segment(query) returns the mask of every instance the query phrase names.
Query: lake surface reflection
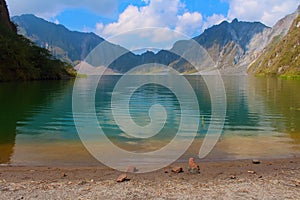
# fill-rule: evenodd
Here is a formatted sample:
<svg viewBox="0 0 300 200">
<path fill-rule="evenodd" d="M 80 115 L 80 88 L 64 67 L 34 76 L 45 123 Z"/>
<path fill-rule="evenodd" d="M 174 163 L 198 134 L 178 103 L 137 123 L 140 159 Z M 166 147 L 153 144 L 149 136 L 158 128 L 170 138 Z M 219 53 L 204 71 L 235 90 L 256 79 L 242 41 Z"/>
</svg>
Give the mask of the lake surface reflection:
<svg viewBox="0 0 300 200">
<path fill-rule="evenodd" d="M 100 164 L 89 153 L 82 144 L 77 133 L 73 118 L 72 107 L 72 93 L 74 81 L 49 81 L 44 82 L 12 83 L 0 83 L 0 164 L 27 165 L 96 165 Z M 222 160 L 256 158 L 273 158 L 297 156 L 300 152 L 300 95 L 299 91 L 300 81 L 294 80 L 283 80 L 275 78 L 259 78 L 243 76 L 224 76 L 223 80 L 226 88 L 227 104 L 227 111 L 223 133 L 214 150 L 204 160 Z M 116 124 L 111 111 L 111 93 L 120 76 L 105 76 L 99 84 L 96 95 L 96 110 L 99 123 L 110 140 L 116 145 L 128 151 L 137 152 L 150 152 L 161 148 L 170 142 L 176 134 L 180 123 L 181 109 L 177 98 L 170 90 L 159 85 L 151 84 L 139 88 L 130 99 L 130 113 L 134 121 L 139 125 L 144 126 L 150 122 L 148 111 L 153 104 L 159 104 L 164 107 L 167 115 L 167 121 L 160 133 L 148 139 L 139 139 L 131 137 L 120 129 Z M 195 91 L 198 98 L 200 110 L 199 121 L 199 128 L 196 139 L 191 147 L 180 159 L 184 160 L 190 156 L 196 157 L 210 122 L 211 112 L 210 97 L 206 84 L 200 76 L 186 76 Z M 109 144 L 102 144 L 106 154 L 118 156 L 109 150 Z M 81 79 L 80 84 L 85 85 L 89 83 L 89 79 Z M 159 122 L 161 116 L 158 112 L 156 119 Z M 126 162 L 126 158 L 122 158 L 119 162 Z"/>
</svg>

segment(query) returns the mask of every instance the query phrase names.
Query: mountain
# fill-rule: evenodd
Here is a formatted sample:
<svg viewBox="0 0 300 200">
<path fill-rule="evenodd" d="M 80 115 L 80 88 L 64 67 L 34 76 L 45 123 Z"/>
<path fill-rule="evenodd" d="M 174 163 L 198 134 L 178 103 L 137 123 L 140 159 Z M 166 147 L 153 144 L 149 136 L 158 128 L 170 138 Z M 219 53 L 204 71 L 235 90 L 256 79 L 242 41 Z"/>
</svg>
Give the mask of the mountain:
<svg viewBox="0 0 300 200">
<path fill-rule="evenodd" d="M 147 52 L 139 56 L 130 54 L 131 66 L 127 65 L 129 69 L 135 66 L 147 63 L 160 63 L 171 67 L 182 73 L 191 73 L 196 72 L 195 67 L 199 70 L 205 69 L 210 64 L 214 62 L 219 69 L 222 69 L 236 66 L 247 52 L 249 43 L 254 36 L 269 28 L 261 23 L 257 22 L 240 22 L 236 19 L 230 23 L 225 21 L 206 30 L 200 35 L 190 40 L 176 42 L 170 50 L 162 50 L 155 54 L 151 52 Z M 123 58 L 119 59 L 116 63 L 128 63 L 128 55 L 124 55 Z M 243 67 L 243 72 L 245 73 L 247 68 Z M 185 58 L 180 57 L 184 54 Z M 203 48 L 199 48 L 200 44 Z M 195 41 L 198 45 L 195 45 Z M 188 61 L 185 59 L 188 58 Z"/>
<path fill-rule="evenodd" d="M 147 52 L 140 55 L 136 55 L 121 46 L 115 45 L 108 42 L 93 33 L 83 33 L 69 30 L 64 26 L 55 24 L 30 14 L 25 15 L 17 16 L 12 17 L 12 20 L 18 25 L 19 33 L 30 39 L 32 41 L 39 46 L 47 48 L 58 58 L 71 63 L 84 60 L 90 52 L 100 44 L 102 43 L 101 48 L 102 49 L 97 51 L 98 57 L 93 59 L 90 64 L 94 66 L 100 66 L 109 65 L 110 68 L 117 72 L 124 73 L 137 66 L 146 63 L 159 61 L 164 63 L 164 59 L 160 59 L 165 52 L 163 51 L 156 55 L 151 52 Z M 119 54 L 120 58 L 114 59 L 109 58 Z M 104 62 L 108 60 L 114 60 L 111 64 Z M 111 52 L 111 56 L 101 50 L 103 49 L 107 52 Z"/>
<path fill-rule="evenodd" d="M 106 67 L 108 66 L 116 72 L 124 73 L 133 67 L 141 63 L 141 57 L 135 55 L 128 50 L 118 45 L 115 45 L 107 41 L 93 33 L 84 33 L 75 31 L 71 31 L 62 25 L 55 24 L 30 14 L 12 17 L 12 21 L 17 24 L 19 33 L 32 41 L 40 47 L 44 47 L 51 51 L 53 55 L 60 59 L 69 63 L 79 64 L 77 63 L 86 59 L 89 59 L 89 64 L 95 67 Z M 87 57 L 93 49 L 96 55 L 92 59 L 91 56 Z M 118 59 L 113 59 L 115 55 L 123 55 Z M 112 63 L 108 61 L 116 60 Z"/>
<path fill-rule="evenodd" d="M 71 63 L 78 60 L 83 60 L 87 55 L 90 52 L 99 44 L 105 40 L 93 33 L 83 33 L 69 30 L 63 26 L 52 23 L 47 21 L 43 19 L 30 14 L 25 15 L 17 16 L 12 17 L 12 21 L 18 25 L 19 29 L 19 33 L 23 35 L 28 38 L 36 44 L 41 47 L 47 48 L 49 50 L 58 58 Z"/>
<path fill-rule="evenodd" d="M 269 28 L 259 22 L 241 22 L 235 19 L 231 22 L 233 23 L 223 22 L 217 26 L 211 28 L 206 31 L 201 35 L 194 39 L 206 48 L 216 63 L 219 69 L 223 69 L 231 67 L 237 67 L 242 58 L 246 53 L 248 49 L 248 46 L 251 40 L 255 35 L 264 31 Z"/>
<path fill-rule="evenodd" d="M 249 43 L 253 36 L 264 31 L 268 27 L 259 22 L 242 22 L 235 19 L 230 23 L 225 21 L 218 25 L 216 25 L 204 31 L 204 33 L 199 36 L 194 38 L 194 39 L 205 48 L 209 50 L 209 49 L 213 48 L 217 45 L 219 49 L 225 48 L 229 44 L 232 42 L 239 46 L 242 51 L 246 51 Z"/>
<path fill-rule="evenodd" d="M 253 74 L 260 75 L 288 77 L 300 77 L 300 14 L 300 5 L 296 12 L 279 21 L 274 27 L 272 32 L 276 32 L 278 26 L 283 24 L 286 21 L 293 21 L 289 27 L 288 31 L 281 31 L 278 35 L 274 34 L 269 43 L 265 48 L 261 54 L 256 60 L 249 68 L 248 72 Z"/>
<path fill-rule="evenodd" d="M 268 48 L 265 48 L 273 41 L 278 41 L 287 34 L 293 22 L 297 16 L 298 15 L 298 11 L 295 12 L 279 20 L 272 28 L 264 30 L 263 32 L 255 35 L 248 46 L 248 50 L 245 55 L 241 60 L 240 65 L 245 66 L 248 68 L 265 52 Z M 248 70 L 249 73 L 252 70 Z"/>
<path fill-rule="evenodd" d="M 137 66 L 149 63 L 158 63 L 172 67 L 182 73 L 189 73 L 195 71 L 194 67 L 190 64 L 196 65 L 200 64 L 198 55 L 192 51 L 196 49 L 190 47 L 191 41 L 178 41 L 170 51 L 166 50 L 162 50 L 155 54 L 152 52 L 146 52 L 140 55 L 136 55 L 126 49 L 119 46 L 108 43 L 102 38 L 92 33 L 82 33 L 69 30 L 63 26 L 48 22 L 33 15 L 22 15 L 11 18 L 19 26 L 19 32 L 31 40 L 38 45 L 49 49 L 59 58 L 65 61 L 72 62 L 85 59 L 89 52 L 102 42 L 106 42 L 106 47 L 108 52 L 122 52 L 122 55 L 108 66 L 116 72 L 124 73 Z M 263 32 L 268 27 L 258 22 L 240 22 L 236 19 L 230 23 L 225 21 L 206 30 L 201 35 L 194 38 L 194 40 L 204 47 L 217 65 L 218 68 L 226 68 L 234 66 L 238 63 L 247 50 L 247 46 L 255 34 Z M 188 62 L 173 52 L 180 52 L 180 55 L 189 55 L 189 61 L 193 61 L 192 63 Z M 96 67 L 105 64 L 100 62 L 100 58 L 105 59 L 104 55 L 99 57 Z"/>
<path fill-rule="evenodd" d="M 164 65 L 169 66 L 171 62 L 177 59 L 179 59 L 179 56 L 169 51 L 165 50 L 161 50 L 156 54 L 150 51 L 148 51 L 140 55 L 136 55 L 132 52 L 128 52 L 121 56 L 112 63 L 108 67 L 118 72 L 124 73 L 138 66 L 147 64 L 152 63 L 156 63 Z"/>
<path fill-rule="evenodd" d="M 169 65 L 180 72 L 191 73 L 196 72 L 193 66 L 196 66 L 199 71 L 209 67 L 209 65 L 213 65 L 220 70 L 228 70 L 228 68 L 235 68 L 247 51 L 248 49 L 248 45 L 253 37 L 257 34 L 262 32 L 268 28 L 268 27 L 258 22 L 241 22 L 235 19 L 230 23 L 226 21 L 207 29 L 200 35 L 188 41 L 179 41 L 175 43 L 170 52 L 178 52 L 182 55 L 189 55 L 188 58 L 189 62 L 183 58 L 177 58 L 173 56 L 168 56 L 174 59 L 168 61 Z M 202 48 L 202 49 L 196 46 L 193 41 L 196 41 Z M 245 67 L 242 71 L 246 72 Z M 197 51 L 201 51 L 201 53 L 196 53 Z"/>
<path fill-rule="evenodd" d="M 10 20 L 6 2 L 4 0 L 0 0 L 0 23 L 4 26 L 10 30 L 14 32 L 16 32 L 16 27 Z"/>
<path fill-rule="evenodd" d="M 22 80 L 53 79 L 57 79 L 66 78 L 75 75 L 75 73 L 71 67 L 59 60 L 53 58 L 51 54 L 45 49 L 39 47 L 34 44 L 29 40 L 17 34 L 15 25 L 10 21 L 7 6 L 5 0 L 0 0 L 0 81 Z"/>
</svg>

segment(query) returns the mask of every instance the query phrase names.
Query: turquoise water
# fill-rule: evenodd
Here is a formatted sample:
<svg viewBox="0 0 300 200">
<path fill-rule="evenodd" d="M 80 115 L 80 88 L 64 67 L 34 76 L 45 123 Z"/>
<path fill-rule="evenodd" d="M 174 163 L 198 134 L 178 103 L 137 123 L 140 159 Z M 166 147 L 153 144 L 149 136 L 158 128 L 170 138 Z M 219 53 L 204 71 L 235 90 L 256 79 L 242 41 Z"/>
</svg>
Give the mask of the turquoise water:
<svg viewBox="0 0 300 200">
<path fill-rule="evenodd" d="M 0 164 L 31 165 L 95 165 L 99 164 L 84 147 L 80 140 L 74 123 L 72 109 L 72 94 L 74 81 L 47 81 L 45 82 L 7 83 L 0 83 Z M 294 80 L 282 80 L 274 78 L 258 78 L 242 76 L 227 76 L 223 78 L 226 90 L 227 104 L 227 111 L 222 136 L 211 154 L 205 160 L 290 157 L 299 155 L 300 149 L 300 95 L 299 91 L 300 81 Z M 120 76 L 106 76 L 100 81 L 95 98 L 95 108 L 98 121 L 108 138 L 116 145 L 125 150 L 135 152 L 150 152 L 160 149 L 170 142 L 176 135 L 180 122 L 182 112 L 186 114 L 193 113 L 194 106 L 183 111 L 177 98 L 169 89 L 156 84 L 148 84 L 138 89 L 130 98 L 130 114 L 134 122 L 143 127 L 151 122 L 148 111 L 153 104 L 163 105 L 167 119 L 162 129 L 155 135 L 147 139 L 135 138 L 127 134 L 116 124 L 111 109 L 111 97 L 115 84 L 119 81 Z M 206 84 L 200 76 L 186 76 L 197 96 L 200 109 L 197 134 L 196 140 L 188 151 L 182 156 L 183 160 L 190 156 L 196 157 L 211 120 L 211 101 Z M 116 157 L 110 150 L 109 145 L 102 144 L 106 153 Z M 159 124 L 165 113 L 158 113 L 154 119 Z M 90 79 L 80 79 L 79 83 L 88 87 Z M 188 95 L 185 100 L 189 102 Z M 89 115 L 89 110 L 84 114 Z"/>
</svg>

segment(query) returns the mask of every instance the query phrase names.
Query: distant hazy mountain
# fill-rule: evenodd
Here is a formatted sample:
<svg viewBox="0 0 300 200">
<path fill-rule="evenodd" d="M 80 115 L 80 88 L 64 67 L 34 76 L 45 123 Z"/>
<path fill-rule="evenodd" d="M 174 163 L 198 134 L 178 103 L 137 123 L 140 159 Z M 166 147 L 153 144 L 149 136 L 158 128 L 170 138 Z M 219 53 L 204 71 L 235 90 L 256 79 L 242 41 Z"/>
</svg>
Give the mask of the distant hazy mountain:
<svg viewBox="0 0 300 200">
<path fill-rule="evenodd" d="M 300 5 L 297 10 L 294 14 L 289 15 L 278 22 L 273 28 L 268 38 L 269 42 L 254 63 L 249 67 L 249 73 L 254 73 L 258 75 L 269 75 L 276 76 L 278 75 L 287 77 L 300 76 Z"/>
</svg>

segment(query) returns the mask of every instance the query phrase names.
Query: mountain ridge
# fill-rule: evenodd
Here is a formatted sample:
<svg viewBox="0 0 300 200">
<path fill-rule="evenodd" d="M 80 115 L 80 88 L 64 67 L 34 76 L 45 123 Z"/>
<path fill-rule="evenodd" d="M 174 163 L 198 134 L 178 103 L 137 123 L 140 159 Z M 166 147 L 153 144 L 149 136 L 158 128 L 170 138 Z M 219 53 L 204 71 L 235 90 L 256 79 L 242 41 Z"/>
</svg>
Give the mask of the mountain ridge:
<svg viewBox="0 0 300 200">
<path fill-rule="evenodd" d="M 212 60 L 215 64 L 215 68 L 219 69 L 222 73 L 222 69 L 233 68 L 240 62 L 240 60 L 247 50 L 247 46 L 254 35 L 263 31 L 268 28 L 268 27 L 259 22 L 248 22 L 238 21 L 238 19 L 234 19 L 231 23 L 227 21 L 224 21 L 219 24 L 205 30 L 202 34 L 191 39 L 195 41 L 199 44 L 205 49 Z M 192 73 L 194 68 L 196 68 L 192 66 L 196 63 L 201 64 L 197 57 L 191 57 L 193 64 L 185 61 L 181 57 L 179 60 L 175 60 L 171 62 L 171 66 L 176 69 L 180 69 L 181 72 L 184 71 L 187 73 Z M 179 51 L 177 47 L 182 48 L 182 47 L 186 41 L 178 41 L 173 45 L 172 51 Z M 193 54 L 193 50 L 188 48 L 188 47 L 180 51 L 184 51 L 185 54 Z M 243 71 L 247 71 L 244 68 Z M 208 59 L 202 58 L 206 60 Z"/>
<path fill-rule="evenodd" d="M 255 61 L 264 50 L 265 46 L 279 33 L 282 38 L 286 33 L 295 16 L 292 14 L 280 20 L 272 29 L 259 22 L 244 22 L 237 19 L 232 20 L 232 22 L 224 21 L 207 29 L 201 34 L 195 37 L 190 40 L 194 40 L 204 48 L 209 53 L 205 55 L 208 56 L 215 62 L 215 67 L 219 69 L 221 73 L 242 74 L 246 74 L 249 65 Z M 137 55 L 118 45 L 111 44 L 93 33 L 83 33 L 76 31 L 69 31 L 66 27 L 52 23 L 52 26 L 56 26 L 63 27 L 66 32 L 73 34 L 83 34 L 87 40 L 80 39 L 81 45 L 74 48 L 67 49 L 62 46 L 56 48 L 68 57 L 68 62 L 73 62 L 77 60 L 83 60 L 90 50 L 104 41 L 106 41 L 107 51 L 118 52 L 122 52 L 122 55 L 107 66 L 105 66 L 119 73 L 124 73 L 137 66 L 149 63 L 157 63 L 169 66 L 182 73 L 193 73 L 201 62 L 197 56 L 193 51 L 195 49 L 188 47 L 189 40 L 183 41 L 177 41 L 170 50 L 161 50 L 156 53 L 150 52 L 146 52 L 140 55 Z M 88 36 L 98 38 L 94 44 L 89 43 Z M 22 23 L 23 34 L 26 35 L 27 30 L 26 23 Z M 188 61 L 180 56 L 186 54 L 190 54 Z M 39 45 L 45 45 L 46 39 L 40 39 Z M 68 51 L 72 51 L 76 49 L 77 53 L 72 56 Z M 30 33 L 28 38 L 34 38 L 35 33 Z M 98 61 L 97 66 L 103 66 L 103 62 Z M 12 18 L 16 21 L 20 21 L 17 16 Z M 105 58 L 108 54 L 103 54 L 101 58 Z M 173 52 L 179 52 L 178 56 Z M 70 40 L 66 43 L 72 43 Z M 32 15 L 30 17 L 36 17 Z M 200 58 L 206 60 L 206 58 Z"/>
<path fill-rule="evenodd" d="M 277 76 L 289 78 L 297 77 L 298 79 L 300 76 L 300 41 L 299 43 L 300 37 L 300 5 L 297 11 L 290 16 L 296 15 L 297 17 L 293 20 L 291 25 L 285 35 L 280 34 L 273 37 L 271 41 L 265 48 L 261 55 L 257 59 L 256 61 L 252 63 L 248 71 L 249 73 L 258 75 L 263 76 Z"/>
<path fill-rule="evenodd" d="M 258 34 L 253 37 L 248 47 L 248 52 L 247 50 L 246 54 L 239 64 L 242 66 L 247 66 L 247 70 L 256 60 L 263 53 L 269 48 L 266 48 L 272 41 L 275 37 L 279 39 L 285 36 L 288 32 L 294 20 L 297 16 L 298 15 L 297 11 L 293 13 L 286 16 L 278 21 L 272 28 L 268 29 L 267 29 L 261 33 Z"/>
<path fill-rule="evenodd" d="M 83 60 L 88 54 L 91 51 L 99 44 L 105 40 L 93 33 L 84 33 L 76 31 L 71 31 L 62 25 L 52 23 L 45 20 L 34 15 L 30 14 L 24 14 L 26 15 L 16 16 L 12 17 L 12 21 L 19 25 L 19 32 L 31 40 L 39 46 L 46 48 L 51 51 L 54 55 L 63 60 L 69 62 L 73 62 L 77 60 Z"/>
<path fill-rule="evenodd" d="M 69 78 L 76 75 L 72 67 L 59 60 L 54 59 L 50 52 L 45 49 L 39 47 L 29 40 L 22 36 L 17 34 L 16 28 L 10 20 L 6 2 L 5 0 L 0 0 L 0 81 L 31 80 L 41 80 L 58 79 Z"/>
</svg>

